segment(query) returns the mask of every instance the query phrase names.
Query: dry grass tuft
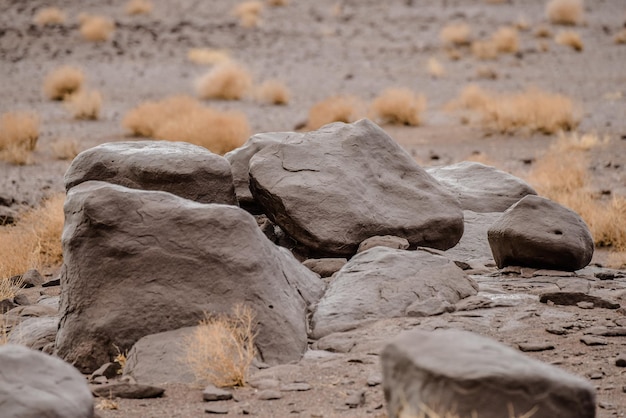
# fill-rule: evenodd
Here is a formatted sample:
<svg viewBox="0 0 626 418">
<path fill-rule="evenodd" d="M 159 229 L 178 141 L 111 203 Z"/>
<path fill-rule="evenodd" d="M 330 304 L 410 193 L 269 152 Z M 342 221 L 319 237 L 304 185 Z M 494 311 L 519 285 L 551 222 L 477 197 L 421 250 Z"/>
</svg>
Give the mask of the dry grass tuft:
<svg viewBox="0 0 626 418">
<path fill-rule="evenodd" d="M 562 31 L 557 34 L 555 38 L 555 42 L 562 45 L 568 46 L 579 52 L 583 51 L 584 45 L 578 33 L 574 31 Z"/>
<path fill-rule="evenodd" d="M 248 370 L 256 354 L 254 343 L 256 335 L 254 328 L 255 316 L 251 309 L 242 305 L 235 305 L 232 316 L 205 314 L 205 318 L 200 323 L 193 335 L 185 341 L 186 351 L 186 361 L 195 375 L 198 381 L 211 383 L 220 387 L 245 386 L 248 376 Z"/>
<path fill-rule="evenodd" d="M 76 92 L 81 88 L 85 78 L 81 69 L 70 66 L 63 66 L 56 69 L 47 75 L 44 81 L 43 90 L 47 97 L 52 100 L 63 100 L 66 96 Z"/>
<path fill-rule="evenodd" d="M 102 96 L 100 92 L 95 90 L 93 91 L 86 91 L 82 90 L 69 96 L 66 101 L 66 107 L 72 115 L 74 119 L 85 120 L 98 120 L 102 103 Z"/>
<path fill-rule="evenodd" d="M 221 111 L 206 107 L 196 100 L 187 96 L 175 96 L 156 102 L 147 102 L 128 112 L 123 121 L 123 126 L 137 136 L 150 137 L 158 139 L 174 141 L 183 141 L 202 146 L 215 153 L 223 154 L 242 145 L 250 135 L 250 128 L 246 117 L 243 113 L 236 111 Z"/>
<path fill-rule="evenodd" d="M 431 57 L 427 62 L 427 68 L 428 72 L 432 77 L 436 78 L 440 78 L 444 76 L 445 74 L 445 70 L 443 66 L 440 61 L 433 57 Z"/>
<path fill-rule="evenodd" d="M 381 93 L 372 103 L 371 107 L 371 111 L 374 116 L 383 122 L 395 124 L 400 124 L 412 126 L 419 126 L 422 122 L 421 115 L 426 108 L 426 98 L 422 95 L 417 95 L 410 90 L 402 88 L 389 88 Z"/>
<path fill-rule="evenodd" d="M 63 206 L 65 196 L 61 194 L 53 196 L 47 200 L 39 207 L 28 211 L 22 214 L 15 225 L 0 226 L 0 252 L 2 256 L 0 260 L 0 280 L 22 274 L 32 268 L 40 269 L 44 267 L 59 264 L 62 260 L 61 235 L 64 221 Z"/>
<path fill-rule="evenodd" d="M 494 44 L 497 51 L 501 53 L 516 53 L 519 49 L 519 40 L 518 33 L 516 29 L 511 27 L 500 27 L 492 36 L 492 40 Z"/>
<path fill-rule="evenodd" d="M 239 64 L 234 62 L 226 62 L 215 67 L 197 81 L 197 90 L 198 96 L 203 99 L 241 100 L 247 94 L 252 86 L 252 78 L 249 72 Z"/>
<path fill-rule="evenodd" d="M 77 140 L 73 139 L 63 138 L 64 139 L 59 139 L 52 143 L 51 144 L 51 149 L 56 159 L 63 160 L 72 160 L 78 155 L 79 151 L 79 145 Z"/>
<path fill-rule="evenodd" d="M 583 4 L 582 0 L 550 0 L 546 6 L 546 13 L 549 20 L 553 23 L 567 25 L 576 25 L 582 22 L 583 18 Z"/>
<path fill-rule="evenodd" d="M 119 404 L 113 399 L 104 398 L 100 398 L 95 406 L 95 409 L 100 410 L 118 410 L 119 408 Z"/>
<path fill-rule="evenodd" d="M 30 153 L 35 149 L 39 135 L 39 118 L 35 114 L 28 112 L 9 112 L 4 114 L 0 118 L 0 159 L 16 164 L 22 165 L 28 163 L 30 159 Z"/>
<path fill-rule="evenodd" d="M 626 251 L 617 251 L 609 253 L 606 262 L 607 267 L 617 269 L 626 269 Z M 0 337 L 1 340 L 1 334 Z"/>
<path fill-rule="evenodd" d="M 285 84 L 280 81 L 276 80 L 268 80 L 263 83 L 258 87 L 256 96 L 259 101 L 265 103 L 276 105 L 285 105 L 289 102 L 290 94 L 288 89 Z"/>
<path fill-rule="evenodd" d="M 530 24 L 524 15 L 520 15 L 514 25 L 516 29 L 520 30 L 521 31 L 526 31 L 530 29 Z"/>
<path fill-rule="evenodd" d="M 460 46 L 469 45 L 471 40 L 471 29 L 468 24 L 462 23 L 453 23 L 446 26 L 441 30 L 440 35 L 440 39 L 444 45 L 451 46 Z"/>
<path fill-rule="evenodd" d="M 266 0 L 266 1 L 269 6 L 276 7 L 285 6 L 289 4 L 289 0 Z"/>
<path fill-rule="evenodd" d="M 568 131 L 578 126 L 580 115 L 580 109 L 572 100 L 563 95 L 541 91 L 535 88 L 530 88 L 522 92 L 503 94 L 495 94 L 489 93 L 475 85 L 470 85 L 463 90 L 459 98 L 454 101 L 448 108 L 472 110 L 478 113 L 485 128 L 502 133 L 512 133 L 523 129 L 533 132 L 552 134 L 562 130 Z"/>
<path fill-rule="evenodd" d="M 40 26 L 55 25 L 59 25 L 65 23 L 66 19 L 66 15 L 59 8 L 53 7 L 47 7 L 39 10 L 34 17 L 33 21 L 36 25 Z"/>
<path fill-rule="evenodd" d="M 471 48 L 472 54 L 477 58 L 483 60 L 488 60 L 495 59 L 498 55 L 498 50 L 496 44 L 491 40 L 485 40 L 483 41 L 476 41 L 472 43 Z"/>
<path fill-rule="evenodd" d="M 263 9 L 263 2 L 256 0 L 244 1 L 246 2 L 241 3 L 234 8 L 232 13 L 238 18 L 241 26 L 246 28 L 250 28 L 258 26 L 260 19 L 260 15 Z"/>
<path fill-rule="evenodd" d="M 616 44 L 626 44 L 626 29 L 624 29 L 619 32 L 616 35 L 614 39 Z"/>
<path fill-rule="evenodd" d="M 352 96 L 336 95 L 328 98 L 315 104 L 309 111 L 306 129 L 311 130 L 316 130 L 327 124 L 334 122 L 339 122 L 350 123 L 356 121 L 360 115 L 360 103 L 358 99 Z"/>
<path fill-rule="evenodd" d="M 112 20 L 106 17 L 100 16 L 82 15 L 80 19 L 80 27 L 79 29 L 82 36 L 85 40 L 95 42 L 108 41 L 113 35 L 115 24 Z"/>
<path fill-rule="evenodd" d="M 204 65 L 213 65 L 222 64 L 230 61 L 231 59 L 229 54 L 227 51 L 223 50 L 204 48 L 191 48 L 188 52 L 187 56 L 188 60 L 194 63 Z"/>
<path fill-rule="evenodd" d="M 153 4 L 148 0 L 130 0 L 125 7 L 125 11 L 127 15 L 131 15 L 150 14 L 153 8 Z"/>
<path fill-rule="evenodd" d="M 552 33 L 549 27 L 545 25 L 540 25 L 542 26 L 538 26 L 534 33 L 534 35 L 538 38 L 548 38 L 552 37 Z"/>
<path fill-rule="evenodd" d="M 482 66 L 476 69 L 476 77 L 482 79 L 495 80 L 498 78 L 498 74 L 493 68 L 485 66 Z"/>
</svg>

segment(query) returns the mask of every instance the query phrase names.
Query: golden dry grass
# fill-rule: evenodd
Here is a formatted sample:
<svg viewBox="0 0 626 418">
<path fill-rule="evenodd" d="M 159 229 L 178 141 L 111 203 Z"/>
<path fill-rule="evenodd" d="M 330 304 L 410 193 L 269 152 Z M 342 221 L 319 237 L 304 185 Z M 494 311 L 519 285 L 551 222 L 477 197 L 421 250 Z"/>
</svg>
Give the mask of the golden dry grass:
<svg viewBox="0 0 626 418">
<path fill-rule="evenodd" d="M 476 77 L 478 78 L 491 80 L 495 80 L 498 78 L 498 74 L 493 68 L 486 66 L 481 66 L 476 69 Z"/>
<path fill-rule="evenodd" d="M 579 52 L 584 49 L 584 45 L 578 33 L 574 31 L 562 31 L 557 34 L 555 38 L 555 42 L 562 45 L 568 46 L 575 50 Z"/>
<path fill-rule="evenodd" d="M 516 29 L 520 30 L 521 31 L 526 31 L 530 29 L 530 24 L 524 15 L 520 15 L 514 25 Z"/>
<path fill-rule="evenodd" d="M 626 44 L 626 29 L 624 29 L 622 30 L 616 34 L 614 40 L 616 44 Z"/>
<path fill-rule="evenodd" d="M 496 45 L 493 41 L 489 39 L 489 40 L 478 41 L 472 42 L 471 49 L 473 55 L 477 58 L 483 60 L 488 60 L 495 59 L 498 55 L 498 50 Z"/>
<path fill-rule="evenodd" d="M 516 29 L 511 27 L 500 27 L 492 36 L 492 40 L 495 45 L 496 50 L 501 53 L 516 53 L 519 49 L 519 40 L 518 33 Z"/>
<path fill-rule="evenodd" d="M 534 35 L 538 38 L 548 38 L 552 37 L 552 32 L 548 26 L 544 25 L 541 25 L 536 28 Z"/>
<path fill-rule="evenodd" d="M 65 106 L 72 115 L 74 119 L 85 120 L 97 120 L 99 117 L 102 104 L 102 96 L 100 92 L 96 90 L 92 91 L 81 90 L 69 96 L 66 100 Z"/>
<path fill-rule="evenodd" d="M 37 25 L 42 26 L 62 24 L 66 22 L 66 15 L 59 8 L 55 7 L 46 7 L 37 11 L 32 21 Z"/>
<path fill-rule="evenodd" d="M 256 0 L 244 1 L 246 2 L 241 3 L 234 7 L 232 12 L 239 20 L 239 22 L 242 27 L 250 28 L 258 26 L 260 22 L 260 15 L 263 9 L 263 2 Z"/>
<path fill-rule="evenodd" d="M 276 7 L 285 6 L 289 4 L 289 0 L 266 0 L 266 2 L 269 6 Z"/>
<path fill-rule="evenodd" d="M 447 107 L 453 109 L 465 109 L 473 111 L 480 115 L 483 126 L 487 129 L 502 133 L 511 133 L 523 130 L 548 134 L 552 134 L 563 130 L 570 131 L 579 125 L 581 110 L 570 98 L 559 94 L 542 91 L 536 88 L 529 88 L 522 92 L 502 94 L 495 94 L 487 92 L 475 85 L 469 85 L 462 91 L 460 97 Z"/>
<path fill-rule="evenodd" d="M 606 266 L 610 268 L 619 269 L 626 269 L 626 251 L 615 251 L 608 254 L 606 262 Z"/>
<path fill-rule="evenodd" d="M 382 92 L 372 103 L 371 108 L 371 112 L 374 117 L 384 123 L 399 124 L 413 126 L 419 126 L 422 122 L 421 116 L 426 108 L 426 99 L 424 95 L 418 95 L 409 89 L 401 88 L 389 88 Z"/>
<path fill-rule="evenodd" d="M 240 100 L 249 92 L 252 86 L 252 77 L 246 68 L 235 62 L 226 62 L 215 67 L 197 81 L 196 87 L 198 96 L 203 99 Z"/>
<path fill-rule="evenodd" d="M 439 60 L 438 60 L 434 57 L 432 57 L 428 59 L 427 64 L 427 70 L 430 75 L 435 78 L 440 78 L 444 76 L 445 74 L 445 69 Z"/>
<path fill-rule="evenodd" d="M 148 0 L 130 0 L 125 7 L 125 11 L 127 15 L 132 15 L 149 14 L 152 12 L 153 6 L 152 2 Z"/>
<path fill-rule="evenodd" d="M 267 80 L 260 85 L 257 89 L 256 96 L 259 102 L 276 105 L 286 105 L 290 99 L 290 94 L 289 90 L 284 83 L 278 80 Z"/>
<path fill-rule="evenodd" d="M 100 42 L 109 40 L 113 35 L 115 24 L 112 20 L 106 17 L 102 16 L 83 15 L 80 19 L 80 27 L 79 29 L 80 33 L 85 40 L 95 42 Z"/>
<path fill-rule="evenodd" d="M 0 280 L 22 274 L 28 270 L 34 268 L 38 269 L 59 264 L 62 260 L 61 235 L 64 221 L 63 206 L 65 195 L 59 194 L 48 199 L 40 206 L 22 214 L 15 225 L 0 226 L 0 252 L 2 256 L 0 260 Z"/>
<path fill-rule="evenodd" d="M 242 305 L 235 305 L 232 315 L 206 315 L 191 337 L 185 340 L 185 359 L 187 363 L 199 382 L 209 382 L 219 387 L 245 386 L 248 376 L 250 366 L 256 354 L 254 340 L 256 336 L 255 328 L 255 316 L 251 309 Z"/>
<path fill-rule="evenodd" d="M 471 40 L 471 30 L 470 26 L 464 23 L 452 23 L 447 25 L 441 30 L 440 35 L 440 39 L 444 45 L 454 46 L 458 46 L 469 45 Z"/>
<path fill-rule="evenodd" d="M 100 398 L 97 402 L 95 406 L 96 411 L 97 410 L 118 410 L 119 408 L 119 404 L 113 399 L 104 398 Z"/>
<path fill-rule="evenodd" d="M 358 99 L 352 96 L 339 95 L 332 96 L 317 103 L 311 107 L 308 113 L 308 119 L 306 129 L 311 130 L 316 130 L 327 124 L 334 122 L 341 122 L 350 123 L 356 121 L 361 114 L 360 109 L 361 105 Z"/>
<path fill-rule="evenodd" d="M 204 65 L 215 65 L 224 63 L 230 61 L 231 59 L 228 51 L 224 50 L 205 48 L 193 48 L 188 51 L 187 56 L 188 60 L 194 63 Z"/>
<path fill-rule="evenodd" d="M 584 13 L 582 0 L 550 0 L 546 6 L 546 15 L 551 22 L 556 24 L 571 25 L 576 25 L 582 22 Z"/>
<path fill-rule="evenodd" d="M 70 160 L 74 159 L 79 152 L 79 145 L 77 140 L 68 138 L 63 138 L 55 141 L 51 143 L 50 147 L 55 158 L 61 160 Z"/>
<path fill-rule="evenodd" d="M 85 77 L 83 71 L 77 67 L 69 66 L 62 66 L 47 74 L 44 80 L 43 89 L 44 92 L 47 97 L 52 100 L 63 100 L 66 96 L 76 92 L 82 87 Z"/>
<path fill-rule="evenodd" d="M 142 104 L 128 112 L 122 122 L 123 126 L 137 136 L 148 137 L 165 140 L 187 142 L 205 147 L 214 153 L 223 154 L 242 145 L 250 135 L 250 128 L 246 117 L 243 113 L 236 111 L 221 111 L 208 107 L 203 106 L 199 101 L 187 96 L 175 96 L 155 102 L 149 102 Z"/>
<path fill-rule="evenodd" d="M 7 112 L 0 117 L 0 159 L 15 164 L 21 165 L 29 163 L 31 158 L 31 153 L 36 147 L 37 141 L 39 137 L 39 119 L 36 114 L 29 112 Z"/>
</svg>

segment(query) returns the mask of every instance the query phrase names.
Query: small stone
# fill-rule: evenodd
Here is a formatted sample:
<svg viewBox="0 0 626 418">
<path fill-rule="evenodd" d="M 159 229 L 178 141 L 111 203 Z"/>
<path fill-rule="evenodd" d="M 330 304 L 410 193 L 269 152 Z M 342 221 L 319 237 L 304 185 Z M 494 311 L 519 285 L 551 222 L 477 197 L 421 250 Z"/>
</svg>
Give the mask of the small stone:
<svg viewBox="0 0 626 418">
<path fill-rule="evenodd" d="M 213 385 L 207 385 L 202 393 L 204 401 L 216 401 L 229 400 L 233 398 L 233 396 L 231 392 L 218 388 Z"/>
<path fill-rule="evenodd" d="M 204 412 L 210 414 L 228 414 L 229 410 L 230 409 L 226 406 L 220 405 L 211 405 L 205 407 Z"/>
<path fill-rule="evenodd" d="M 108 381 L 107 377 L 100 375 L 101 376 L 96 376 L 90 379 L 91 383 L 98 384 L 107 384 L 108 382 Z"/>
<path fill-rule="evenodd" d="M 596 272 L 594 276 L 600 280 L 612 280 L 616 278 L 616 277 L 615 273 L 611 272 Z"/>
<path fill-rule="evenodd" d="M 57 278 L 49 280 L 46 282 L 42 283 L 42 287 L 47 287 L 60 286 L 60 277 L 57 277 Z"/>
<path fill-rule="evenodd" d="M 382 382 L 382 375 L 377 373 L 373 374 L 371 374 L 367 379 L 367 385 L 371 387 L 379 386 Z"/>
<path fill-rule="evenodd" d="M 117 397 L 127 399 L 139 399 L 154 398 L 162 396 L 165 390 L 161 388 L 153 386 L 138 384 L 121 383 L 116 383 L 106 384 L 92 389 L 92 391 L 95 395 L 106 398 L 111 397 Z"/>
<path fill-rule="evenodd" d="M 518 344 L 519 349 L 523 352 L 538 352 L 543 351 L 552 350 L 555 348 L 553 344 L 548 343 L 528 342 L 526 343 L 522 343 Z"/>
<path fill-rule="evenodd" d="M 567 330 L 563 328 L 559 327 L 549 327 L 551 328 L 546 328 L 546 332 L 556 335 L 565 335 L 567 334 Z"/>
<path fill-rule="evenodd" d="M 621 353 L 616 359 L 615 363 L 617 367 L 626 367 L 626 353 Z"/>
<path fill-rule="evenodd" d="M 396 249 L 400 249 L 404 250 L 408 249 L 410 245 L 408 240 L 400 237 L 387 235 L 388 236 L 374 236 L 367 239 L 360 243 L 358 248 L 357 253 L 363 252 L 371 248 L 378 246 L 382 246 L 391 248 Z"/>
<path fill-rule="evenodd" d="M 0 300 L 0 314 L 3 314 L 18 306 L 9 299 L 2 299 L 4 300 Z"/>
<path fill-rule="evenodd" d="M 581 342 L 588 346 L 600 346 L 607 345 L 607 342 L 601 339 L 589 336 L 585 336 L 580 339 Z"/>
<path fill-rule="evenodd" d="M 322 258 L 320 259 L 309 259 L 304 261 L 303 265 L 312 271 L 318 274 L 323 278 L 329 277 L 341 269 L 347 262 L 347 258 Z"/>
<path fill-rule="evenodd" d="M 589 328 L 583 332 L 587 335 L 591 335 L 611 337 L 621 337 L 626 336 L 626 327 L 613 327 L 611 328 L 607 327 L 600 326 L 596 327 Z"/>
<path fill-rule="evenodd" d="M 344 403 L 350 408 L 355 408 L 363 406 L 365 403 L 365 391 L 361 390 L 349 394 Z"/>
<path fill-rule="evenodd" d="M 278 391 L 277 390 L 267 389 L 268 390 L 263 390 L 259 392 L 258 391 L 257 398 L 260 400 L 275 400 L 280 399 L 282 398 L 282 394 Z"/>
<path fill-rule="evenodd" d="M 29 305 L 31 304 L 29 299 L 28 298 L 25 294 L 19 293 L 21 294 L 18 294 L 14 297 L 13 302 L 18 305 L 23 306 Z"/>
<path fill-rule="evenodd" d="M 312 388 L 311 387 L 308 383 L 300 382 L 302 383 L 293 383 L 281 386 L 280 390 L 283 392 L 299 392 L 308 391 Z"/>
<path fill-rule="evenodd" d="M 594 303 L 592 302 L 586 302 L 582 301 L 584 302 L 579 302 L 576 304 L 579 308 L 584 309 L 593 309 L 594 307 Z"/>
<path fill-rule="evenodd" d="M 589 379 L 594 380 L 599 380 L 603 378 L 604 376 L 604 374 L 602 372 L 598 371 L 594 372 L 590 372 L 588 375 Z"/>
<path fill-rule="evenodd" d="M 121 368 L 120 364 L 116 362 L 109 362 L 102 365 L 102 366 L 92 373 L 91 378 L 95 378 L 99 376 L 103 376 L 110 379 L 118 375 Z"/>
<path fill-rule="evenodd" d="M 35 269 L 31 269 L 22 275 L 22 285 L 21 287 L 25 288 L 29 288 L 41 285 L 44 283 L 44 279 L 39 272 Z"/>
<path fill-rule="evenodd" d="M 260 391 L 262 391 L 270 389 L 276 389 L 280 386 L 280 382 L 279 381 L 275 379 L 266 378 L 264 379 L 253 380 L 249 382 L 250 386 Z"/>
</svg>

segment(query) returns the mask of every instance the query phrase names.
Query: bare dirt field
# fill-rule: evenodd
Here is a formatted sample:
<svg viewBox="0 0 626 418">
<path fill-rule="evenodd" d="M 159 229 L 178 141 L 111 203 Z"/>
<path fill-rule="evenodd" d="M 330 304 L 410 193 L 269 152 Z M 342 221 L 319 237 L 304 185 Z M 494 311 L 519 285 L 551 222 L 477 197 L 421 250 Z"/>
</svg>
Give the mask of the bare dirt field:
<svg viewBox="0 0 626 418">
<path fill-rule="evenodd" d="M 237 109 L 247 116 L 252 133 L 296 130 L 306 123 L 309 109 L 317 102 L 334 95 L 351 95 L 364 103 L 360 116 L 367 116 L 367 104 L 388 87 L 403 87 L 424 95 L 428 101 L 420 126 L 383 125 L 384 129 L 423 166 L 450 164 L 473 157 L 524 178 L 529 175 L 533 166 L 559 135 L 520 131 L 504 133 L 487 129 L 476 120 L 462 120 L 464 114 L 445 108 L 468 84 L 475 83 L 491 93 L 512 93 L 531 87 L 569 97 L 581 109 L 577 132 L 594 134 L 609 141 L 588 151 L 588 178 L 593 195 L 626 197 L 626 44 L 617 44 L 615 36 L 626 27 L 626 3 L 622 0 L 586 1 L 582 23 L 570 27 L 551 24 L 546 17 L 544 0 L 513 0 L 498 2 L 459 0 L 342 0 L 292 0 L 283 7 L 263 7 L 257 27 L 242 27 L 231 11 L 239 3 L 233 0 L 154 0 L 151 14 L 128 16 L 121 1 L 40 1 L 0 0 L 0 112 L 33 111 L 40 117 L 40 136 L 30 164 L 16 165 L 0 160 L 0 196 L 17 207 L 38 205 L 42 198 L 64 190 L 63 175 L 71 161 L 57 159 L 51 145 L 61 139 L 77 140 L 80 151 L 106 142 L 128 140 L 131 135 L 121 125 L 125 113 L 143 102 L 180 94 L 195 96 L 194 81 L 209 68 L 187 60 L 190 48 L 222 48 L 251 71 L 255 85 L 272 78 L 282 81 L 292 93 L 288 105 L 272 106 L 247 97 L 238 101 L 204 100 L 204 104 L 223 110 Z M 353 343 L 336 342 L 325 348 L 335 353 L 322 358 L 306 357 L 301 363 L 269 369 L 283 383 L 307 382 L 309 391 L 284 392 L 281 400 L 259 400 L 251 387 L 234 390 L 236 401 L 219 402 L 232 414 L 249 414 L 261 417 L 386 417 L 377 353 L 388 339 L 403 329 L 453 327 L 474 331 L 513 346 L 530 342 L 545 348 L 527 354 L 589 379 L 597 389 L 598 418 L 626 417 L 626 369 L 615 367 L 615 356 L 626 352 L 626 336 L 599 336 L 599 346 L 580 342 L 592 327 L 626 327 L 624 311 L 572 306 L 550 306 L 536 301 L 537 292 L 556 285 L 556 279 L 535 279 L 531 273 L 502 275 L 493 267 L 473 276 L 492 303 L 487 307 L 423 319 L 405 318 L 383 321 L 346 334 Z M 74 65 L 84 70 L 86 87 L 99 90 L 103 97 L 101 114 L 98 120 L 74 120 L 62 103 L 48 100 L 41 91 L 46 74 L 63 65 Z M 164 398 L 149 400 L 117 400 L 119 409 L 97 411 L 101 417 L 192 417 L 205 415 L 200 388 L 168 384 Z M 501 26 L 518 26 L 519 48 L 490 60 L 475 58 L 468 45 L 446 49 L 440 37 L 441 30 L 452 21 L 469 24 L 473 39 L 486 39 Z M 589 287 L 626 306 L 626 270 L 617 270 L 615 280 L 600 280 L 594 277 L 607 258 L 608 249 L 597 249 L 592 265 L 571 280 Z M 79 33 L 78 14 L 104 15 L 116 21 L 112 39 L 101 42 L 86 42 Z M 53 4 L 68 14 L 63 25 L 39 26 L 32 22 L 37 10 Z M 554 36 L 563 29 L 577 32 L 585 45 L 581 52 L 555 42 Z M 446 73 L 436 77 L 427 67 L 431 57 L 440 62 Z M 355 408 L 345 403 L 347 399 L 363 391 L 365 402 Z M 535 33 L 544 26 L 551 35 L 540 39 Z"/>
</svg>

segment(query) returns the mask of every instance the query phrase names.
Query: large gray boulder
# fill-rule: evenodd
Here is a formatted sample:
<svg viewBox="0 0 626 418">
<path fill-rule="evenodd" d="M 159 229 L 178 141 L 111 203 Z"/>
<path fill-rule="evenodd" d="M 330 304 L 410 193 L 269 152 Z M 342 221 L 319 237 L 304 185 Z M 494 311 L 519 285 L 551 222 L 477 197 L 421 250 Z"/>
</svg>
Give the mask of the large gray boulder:
<svg viewBox="0 0 626 418">
<path fill-rule="evenodd" d="M 235 206 L 197 203 L 165 192 L 135 190 L 103 182 L 86 182 L 69 190 L 65 205 L 66 222 L 63 233 L 64 269 L 61 276 L 61 319 L 56 341 L 57 354 L 85 372 L 91 372 L 121 351 L 127 350 L 143 336 L 197 324 L 205 312 L 228 313 L 236 303 L 244 303 L 255 312 L 258 325 L 257 348 L 262 359 L 270 364 L 298 360 L 306 348 L 306 317 L 308 305 L 315 303 L 323 292 L 323 284 L 319 277 L 304 267 L 285 249 L 277 247 L 265 237 L 250 214 Z"/>
<path fill-rule="evenodd" d="M 383 385 L 389 418 L 416 416 L 429 412 L 423 409 L 423 405 L 434 409 L 442 416 L 451 410 L 437 410 L 439 408 L 454 408 L 455 416 L 477 416 L 481 418 L 499 418 L 511 416 L 508 408 L 512 406 L 515 417 L 534 411 L 532 418 L 595 418 L 595 395 L 593 387 L 585 380 L 555 367 L 526 356 L 516 350 L 490 339 L 465 331 L 448 329 L 431 331 L 414 330 L 402 334 L 384 348 L 382 353 Z"/>
<path fill-rule="evenodd" d="M 255 199 L 262 206 L 269 217 L 294 239 L 315 251 L 329 255 L 353 255 L 363 240 L 376 235 L 393 235 L 406 238 L 413 247 L 426 246 L 444 250 L 455 245 L 463 234 L 463 215 L 457 199 L 414 161 L 398 144 L 373 122 L 365 119 L 352 124 L 334 123 L 304 135 L 288 136 L 279 143 L 267 146 L 250 159 L 250 188 Z"/>
<path fill-rule="evenodd" d="M 477 293 L 477 285 L 452 260 L 424 251 L 408 251 L 383 247 L 375 247 L 355 256 L 337 273 L 323 297 L 320 301 L 312 318 L 312 336 L 317 339 L 332 333 L 352 329 L 369 321 L 395 317 L 436 315 L 454 309 L 454 304 L 461 299 Z"/>
<path fill-rule="evenodd" d="M 202 147 L 183 142 L 153 141 L 145 141 L 120 142 L 105 143 L 81 152 L 72 162 L 64 177 L 66 190 L 89 180 L 104 181 L 136 189 L 166 191 L 191 200 L 203 203 L 218 203 L 237 205 L 230 165 L 226 159 Z"/>
<path fill-rule="evenodd" d="M 225 154 L 224 157 L 231 165 L 234 184 L 237 198 L 241 207 L 253 213 L 261 213 L 261 209 L 255 201 L 249 187 L 249 163 L 251 158 L 258 152 L 269 145 L 278 143 L 288 137 L 295 136 L 299 136 L 302 134 L 291 132 L 276 132 L 272 133 L 262 133 L 254 135 L 248 139 L 244 145 Z"/>
<path fill-rule="evenodd" d="M 480 213 L 495 212 L 503 212 L 526 195 L 537 195 L 536 191 L 523 180 L 510 174 L 492 167 L 476 162 L 465 161 L 447 166 L 428 168 L 427 171 L 454 194 L 458 199 L 463 209 Z"/>
<path fill-rule="evenodd" d="M 553 270 L 572 271 L 583 268 L 588 265 L 592 258 L 594 249 L 593 239 L 587 226 L 580 216 L 571 210 L 543 197 L 529 195 L 525 197 L 506 211 L 488 230 L 488 240 L 495 261 L 499 268 L 511 265 Z"/>
<path fill-rule="evenodd" d="M 93 398 L 86 380 L 74 367 L 55 357 L 19 345 L 7 344 L 0 347 L 0 415 L 4 418 L 89 418 L 94 416 Z"/>
</svg>

